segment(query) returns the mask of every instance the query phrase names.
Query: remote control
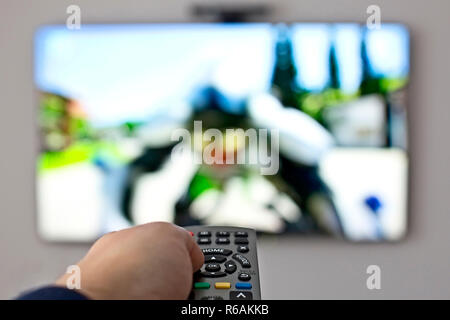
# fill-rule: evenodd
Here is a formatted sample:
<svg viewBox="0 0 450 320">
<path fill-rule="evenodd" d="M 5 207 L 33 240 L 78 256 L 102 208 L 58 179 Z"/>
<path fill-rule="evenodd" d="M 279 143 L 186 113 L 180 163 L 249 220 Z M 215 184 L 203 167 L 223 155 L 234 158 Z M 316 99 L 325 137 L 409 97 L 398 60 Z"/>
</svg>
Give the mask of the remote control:
<svg viewBox="0 0 450 320">
<path fill-rule="evenodd" d="M 255 230 L 246 228 L 236 227 L 202 226 L 191 226 L 186 228 L 195 239 L 202 250 L 205 257 L 205 262 L 201 269 L 194 274 L 193 289 L 189 298 L 196 300 L 260 300 L 260 285 L 256 243 L 257 239 Z"/>
</svg>

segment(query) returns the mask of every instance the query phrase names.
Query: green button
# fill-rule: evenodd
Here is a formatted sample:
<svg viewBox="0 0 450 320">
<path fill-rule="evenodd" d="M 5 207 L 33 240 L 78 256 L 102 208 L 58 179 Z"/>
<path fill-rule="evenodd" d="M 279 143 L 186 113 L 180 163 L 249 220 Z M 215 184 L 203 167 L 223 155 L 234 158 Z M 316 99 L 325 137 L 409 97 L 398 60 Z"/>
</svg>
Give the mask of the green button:
<svg viewBox="0 0 450 320">
<path fill-rule="evenodd" d="M 197 282 L 194 284 L 194 288 L 197 289 L 208 289 L 210 288 L 210 284 L 206 282 Z"/>
</svg>

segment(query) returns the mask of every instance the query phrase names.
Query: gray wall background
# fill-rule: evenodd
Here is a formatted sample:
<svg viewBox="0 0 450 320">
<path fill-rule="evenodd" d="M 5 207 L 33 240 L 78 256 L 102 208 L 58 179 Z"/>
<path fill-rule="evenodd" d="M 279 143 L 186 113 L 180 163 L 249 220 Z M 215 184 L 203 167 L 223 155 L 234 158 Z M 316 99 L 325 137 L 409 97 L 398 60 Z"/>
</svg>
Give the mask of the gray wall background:
<svg viewBox="0 0 450 320">
<path fill-rule="evenodd" d="M 299 1 L 283 0 L 269 2 L 275 9 L 272 21 L 354 21 L 365 22 L 367 5 L 378 4 L 382 11 L 382 21 L 398 21 L 408 24 L 412 33 L 411 85 L 409 90 L 411 161 L 410 226 L 408 236 L 402 242 L 387 244 L 355 244 L 325 239 L 292 237 L 286 238 L 262 238 L 259 247 L 263 299 L 312 299 L 316 298 L 335 299 L 450 298 L 450 262 L 449 255 L 450 233 L 449 194 L 450 186 L 449 151 L 450 119 L 449 97 L 450 51 L 450 0 L 396 0 L 342 0 L 309 0 Z M 156 1 L 152 0 L 102 1 L 72 0 L 46 1 L 1 0 L 0 5 L 0 298 L 6 299 L 29 287 L 50 282 L 65 271 L 66 266 L 74 263 L 83 256 L 89 246 L 85 244 L 62 244 L 46 243 L 38 238 L 35 228 L 34 180 L 34 159 L 36 152 L 36 131 L 34 113 L 36 103 L 32 75 L 32 38 L 35 27 L 45 23 L 64 23 L 66 18 L 66 6 L 77 3 L 82 9 L 82 23 L 111 22 L 191 21 L 188 10 L 193 1 L 181 0 Z M 371 291 L 366 288 L 366 266 L 377 263 L 382 269 L 382 289 Z"/>
</svg>

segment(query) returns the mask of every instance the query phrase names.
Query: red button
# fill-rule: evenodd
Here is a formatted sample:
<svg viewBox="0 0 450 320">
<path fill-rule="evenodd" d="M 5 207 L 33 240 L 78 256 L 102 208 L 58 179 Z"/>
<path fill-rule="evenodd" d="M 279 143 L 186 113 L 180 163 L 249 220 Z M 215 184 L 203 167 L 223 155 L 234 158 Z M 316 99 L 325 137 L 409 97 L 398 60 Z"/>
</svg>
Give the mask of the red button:
<svg viewBox="0 0 450 320">
<path fill-rule="evenodd" d="M 190 231 L 188 232 L 191 234 L 189 235 L 194 236 L 194 233 Z"/>
</svg>

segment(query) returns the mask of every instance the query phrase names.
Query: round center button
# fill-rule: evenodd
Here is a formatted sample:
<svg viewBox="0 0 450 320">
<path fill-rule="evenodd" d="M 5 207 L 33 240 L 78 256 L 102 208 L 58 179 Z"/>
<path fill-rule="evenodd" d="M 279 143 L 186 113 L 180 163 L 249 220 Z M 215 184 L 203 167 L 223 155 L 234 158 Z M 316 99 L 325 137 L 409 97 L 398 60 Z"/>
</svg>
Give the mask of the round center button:
<svg viewBox="0 0 450 320">
<path fill-rule="evenodd" d="M 210 263 L 205 266 L 205 270 L 211 272 L 219 271 L 220 269 L 220 265 L 217 263 Z"/>
</svg>

